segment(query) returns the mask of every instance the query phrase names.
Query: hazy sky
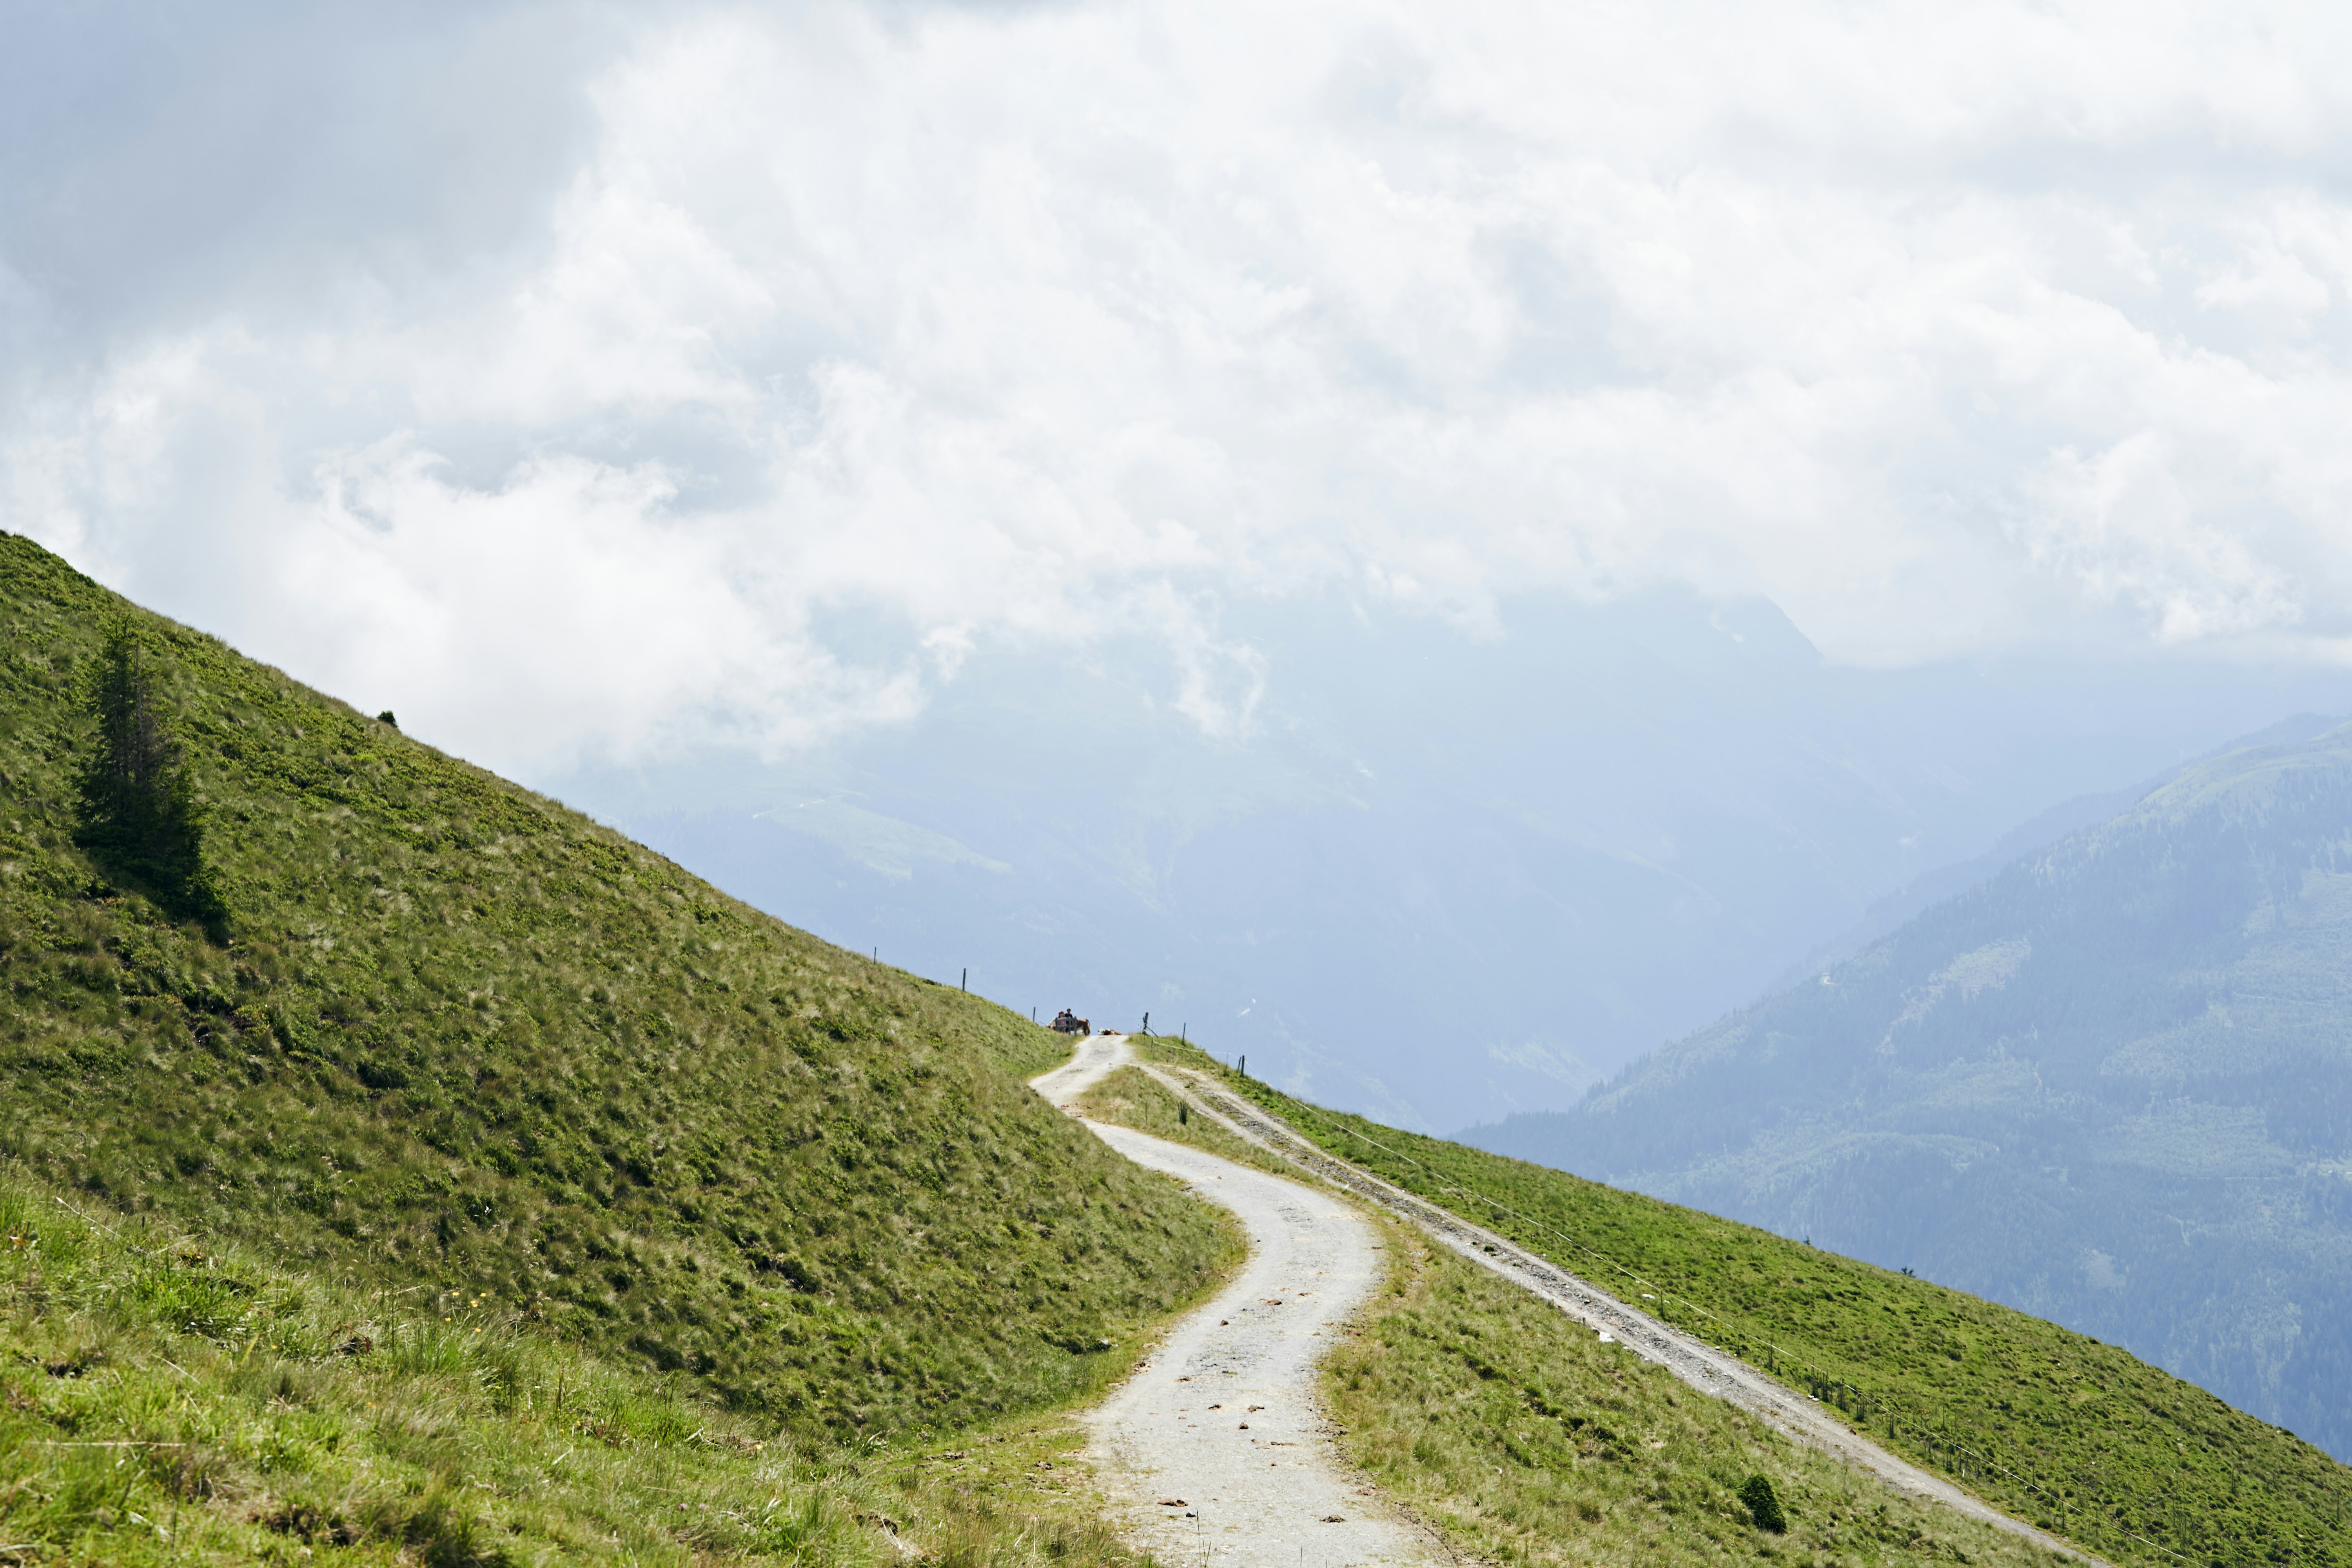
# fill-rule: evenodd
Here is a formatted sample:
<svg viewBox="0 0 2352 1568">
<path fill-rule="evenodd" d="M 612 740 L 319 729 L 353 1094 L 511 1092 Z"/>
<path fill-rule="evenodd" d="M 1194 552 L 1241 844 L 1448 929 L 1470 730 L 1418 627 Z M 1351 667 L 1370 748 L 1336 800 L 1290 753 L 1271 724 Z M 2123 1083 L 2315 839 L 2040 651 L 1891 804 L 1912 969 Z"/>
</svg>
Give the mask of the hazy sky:
<svg viewBox="0 0 2352 1568">
<path fill-rule="evenodd" d="M 2352 658 L 2352 13 L 2323 5 L 1231 4 L 397 6 L 0 4 L 0 518 L 132 594 L 486 763 L 532 774 L 690 735 L 783 749 L 914 711 L 975 645 L 1147 627 L 1167 650 L 1169 695 L 1211 734 L 1246 726 L 1263 661 L 1228 626 L 1237 600 L 1315 595 L 1447 617 L 1477 636 L 1500 593 L 1607 596 L 1662 581 L 1772 598 L 1832 659 L 1897 664 L 2047 641 L 2101 657 L 2151 649 L 2332 663 Z"/>
</svg>

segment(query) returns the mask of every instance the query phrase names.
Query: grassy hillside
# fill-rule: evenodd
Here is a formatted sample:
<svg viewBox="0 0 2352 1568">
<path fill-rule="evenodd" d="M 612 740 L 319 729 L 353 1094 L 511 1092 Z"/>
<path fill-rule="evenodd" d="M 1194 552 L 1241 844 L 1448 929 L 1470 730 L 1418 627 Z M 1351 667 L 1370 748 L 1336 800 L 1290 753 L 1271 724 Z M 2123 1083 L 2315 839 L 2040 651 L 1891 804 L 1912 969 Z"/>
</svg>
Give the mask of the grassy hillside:
<svg viewBox="0 0 2352 1568">
<path fill-rule="evenodd" d="M 1570 1114 L 1521 1118 L 1465 1135 L 1481 1145 L 1727 1215 L 1960 1287 L 2118 1343 L 2352 1459 L 2352 727 L 2294 743 L 2247 747 L 2189 770 L 2121 816 L 2026 857 L 1837 965 L 1633 1067 Z"/>
<path fill-rule="evenodd" d="M 830 947 L 725 898 L 596 824 L 440 753 L 195 634 L 136 611 L 23 539 L 0 536 L 0 1160 L 125 1215 L 154 1214 L 254 1247 L 334 1289 L 388 1288 L 427 1312 L 495 1312 L 814 1438 L 949 1427 L 1063 1399 L 1097 1382 L 1108 1345 L 1205 1286 L 1224 1246 L 1215 1221 L 1169 1184 L 1130 1167 L 1024 1089 L 1021 1078 L 1060 1058 L 1063 1043 L 1004 1010 Z M 127 614 L 152 637 L 205 805 L 231 918 L 228 945 L 168 919 L 135 887 L 116 885 L 71 842 L 70 776 L 85 735 L 76 689 L 109 617 Z"/>
<path fill-rule="evenodd" d="M 1500 1563 L 1707 1567 L 1784 1556 L 1800 1563 L 1943 1563 L 2058 1568 L 2060 1553 L 1897 1492 L 1817 1451 L 1790 1443 L 1735 1407 L 1696 1393 L 1618 1344 L 1606 1344 L 1553 1308 L 1397 1226 L 1390 1227 L 1399 1275 L 1370 1320 L 1340 1346 L 1326 1367 L 1326 1394 L 1348 1453 L 1367 1473 L 1481 1558 Z M 1786 1516 L 1784 1534 L 1760 1531 L 1738 1495 L 1750 1476 L 1767 1477 Z"/>
<path fill-rule="evenodd" d="M 1227 1083 L 1283 1115 L 1322 1147 L 1494 1229 L 1823 1399 L 1880 1441 L 2016 1514 L 2120 1563 L 2155 1567 L 2185 1560 L 2230 1568 L 2277 1563 L 2352 1564 L 2352 1472 L 2317 1449 L 2121 1351 L 1988 1301 L 1728 1221 L 1518 1161 L 1328 1112 L 1228 1072 Z M 1207 1056 L 1161 1041 L 1159 1047 L 1193 1066 L 1215 1067 Z"/>
<path fill-rule="evenodd" d="M 912 1549 L 928 1561 L 979 1568 L 1133 1568 L 1085 1490 L 1058 1483 L 1076 1436 L 1050 1416 L 1003 1423 L 961 1451 L 798 1449 L 762 1420 L 714 1409 L 689 1384 L 601 1361 L 492 1310 L 417 1311 L 410 1291 L 339 1289 L 152 1218 L 112 1220 L 19 1183 L 0 1183 L 0 1544 L 21 1560 L 121 1565 L 302 1560 L 471 1568 L 559 1562 L 672 1564 L 771 1561 L 896 1568 Z"/>
<path fill-rule="evenodd" d="M 2050 1567 L 2063 1559 L 2010 1534 L 1904 1497 L 1816 1451 L 1792 1444 L 1731 1405 L 1696 1394 L 1617 1343 L 1606 1343 L 1552 1307 L 1436 1247 L 1407 1226 L 1373 1215 L 1385 1231 L 1391 1277 L 1323 1366 L 1324 1396 L 1348 1458 L 1443 1532 L 1456 1551 L 1500 1563 L 1711 1565 L 1783 1555 L 1800 1562 L 1966 1563 Z M 1296 1177 L 1297 1168 L 1242 1141 L 1204 1117 L 1180 1120 L 1175 1096 L 1130 1068 L 1108 1079 L 1081 1103 L 1087 1113 Z M 1738 1494 L 1755 1475 L 1767 1478 L 1787 1515 L 1785 1534 L 1762 1532 Z"/>
</svg>

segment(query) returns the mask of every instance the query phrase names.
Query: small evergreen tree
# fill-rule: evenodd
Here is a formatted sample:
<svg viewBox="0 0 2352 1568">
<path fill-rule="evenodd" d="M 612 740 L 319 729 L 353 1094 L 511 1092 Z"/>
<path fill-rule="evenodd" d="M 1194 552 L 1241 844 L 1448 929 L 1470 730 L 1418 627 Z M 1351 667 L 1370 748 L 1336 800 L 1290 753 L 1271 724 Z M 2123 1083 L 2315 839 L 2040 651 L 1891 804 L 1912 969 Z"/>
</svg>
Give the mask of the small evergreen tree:
<svg viewBox="0 0 2352 1568">
<path fill-rule="evenodd" d="M 1756 1527 L 1775 1534 L 1786 1532 L 1786 1519 L 1770 1481 L 1762 1474 L 1754 1474 L 1741 1486 L 1738 1496 L 1747 1508 Z"/>
<path fill-rule="evenodd" d="M 174 915 L 201 920 L 218 936 L 227 913 L 204 851 L 204 821 L 189 775 L 162 706 L 157 679 L 135 630 L 125 621 L 110 626 L 87 691 L 88 707 L 98 731 L 78 778 L 78 841 L 114 875 L 140 884 Z"/>
</svg>

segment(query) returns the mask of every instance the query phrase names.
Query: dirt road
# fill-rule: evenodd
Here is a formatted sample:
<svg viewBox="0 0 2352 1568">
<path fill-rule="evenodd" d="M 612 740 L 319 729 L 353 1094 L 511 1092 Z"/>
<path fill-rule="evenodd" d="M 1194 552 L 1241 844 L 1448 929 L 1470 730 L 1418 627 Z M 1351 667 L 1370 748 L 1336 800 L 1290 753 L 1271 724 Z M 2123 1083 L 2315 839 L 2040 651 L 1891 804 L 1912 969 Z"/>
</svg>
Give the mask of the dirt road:
<svg viewBox="0 0 2352 1568">
<path fill-rule="evenodd" d="M 1317 1365 L 1338 1328 L 1377 1288 L 1385 1271 L 1376 1232 L 1340 1196 L 1129 1130 L 1089 1122 L 1096 1133 L 1131 1161 L 1174 1176 L 1239 1217 L 1250 1236 L 1251 1256 L 1239 1277 L 1208 1303 L 1181 1321 L 1157 1352 L 1088 1418 L 1091 1457 L 1129 1537 L 1167 1564 L 1219 1568 L 1339 1568 L 1351 1564 L 1433 1564 L 1445 1560 L 1418 1529 L 1389 1513 L 1339 1458 L 1317 1395 Z M 1131 1058 L 1121 1036 L 1087 1039 L 1068 1064 L 1033 1080 L 1033 1087 L 1063 1108 Z"/>
<path fill-rule="evenodd" d="M 1110 1145 L 1139 1163 L 1173 1174 L 1243 1217 L 1252 1235 L 1253 1260 L 1234 1286 L 1181 1323 L 1160 1355 L 1093 1416 L 1096 1457 L 1139 1542 L 1171 1563 L 1284 1564 L 1444 1562 L 1444 1558 L 1413 1528 L 1366 1516 L 1370 1500 L 1324 1434 L 1312 1393 L 1324 1336 L 1367 1298 L 1381 1276 L 1377 1238 L 1341 1199 L 1127 1129 L 1088 1123 Z M 1200 1073 L 1136 1062 L 1142 1070 L 1241 1137 L 1413 1224 L 1440 1244 L 1519 1286 L 1699 1390 L 1748 1410 L 1768 1425 L 1897 1489 L 2103 1568 L 2104 1561 L 2015 1519 L 1851 1430 L 1811 1400 L 1717 1347 L 1675 1329 L 1500 1237 L 1324 1152 L 1279 1119 Z M 1121 1035 L 1087 1039 L 1069 1063 L 1031 1082 L 1063 1108 L 1134 1058 Z"/>
<path fill-rule="evenodd" d="M 1814 1402 L 1726 1352 L 1633 1308 L 1604 1290 L 1491 1232 L 1320 1151 L 1279 1118 L 1227 1090 L 1205 1074 L 1147 1065 L 1142 1069 L 1241 1136 L 1407 1220 L 1459 1255 L 1529 1291 L 1648 1361 L 1658 1363 L 1695 1388 L 1740 1406 L 1795 1440 L 1825 1451 L 1901 1491 L 1938 1503 L 2049 1548 L 2104 1567 L 2104 1561 L 2002 1512 L 1943 1479 L 1909 1463 L 1833 1418 Z"/>
<path fill-rule="evenodd" d="M 1133 1057 L 1124 1035 L 1112 1032 L 1085 1037 L 1077 1042 L 1069 1062 L 1029 1080 L 1031 1088 L 1055 1106 L 1067 1111 L 1074 1101 L 1115 1070 L 1132 1062 Z"/>
</svg>

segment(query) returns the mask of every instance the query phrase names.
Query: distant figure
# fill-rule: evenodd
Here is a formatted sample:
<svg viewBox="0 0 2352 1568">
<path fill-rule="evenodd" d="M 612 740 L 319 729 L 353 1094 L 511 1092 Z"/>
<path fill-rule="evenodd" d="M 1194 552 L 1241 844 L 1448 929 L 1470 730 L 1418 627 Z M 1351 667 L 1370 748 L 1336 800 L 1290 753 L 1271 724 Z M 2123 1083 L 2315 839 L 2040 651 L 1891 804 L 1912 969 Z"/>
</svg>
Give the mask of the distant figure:
<svg viewBox="0 0 2352 1568">
<path fill-rule="evenodd" d="M 1066 1006 L 1057 1016 L 1050 1026 L 1056 1032 L 1072 1035 L 1087 1036 L 1092 1034 L 1090 1021 L 1076 1016 Z"/>
</svg>

